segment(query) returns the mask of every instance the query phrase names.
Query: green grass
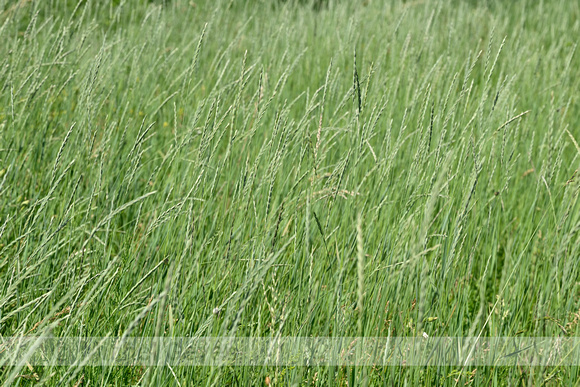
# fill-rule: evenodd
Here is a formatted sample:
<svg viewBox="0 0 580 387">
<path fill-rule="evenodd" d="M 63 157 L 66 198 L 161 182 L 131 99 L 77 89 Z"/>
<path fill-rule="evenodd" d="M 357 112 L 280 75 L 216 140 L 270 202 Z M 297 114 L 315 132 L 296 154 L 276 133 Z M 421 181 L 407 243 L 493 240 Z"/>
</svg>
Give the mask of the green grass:
<svg viewBox="0 0 580 387">
<path fill-rule="evenodd" d="M 442 336 L 578 336 L 580 332 L 580 146 L 580 63 L 577 46 L 580 29 L 580 8 L 575 1 L 363 1 L 332 1 L 321 7 L 292 1 L 95 1 L 32 1 L 0 1 L 0 334 L 4 337 L 50 333 L 58 337 L 143 336 L 331 337 Z M 379 367 L 7 367 L 0 368 L 0 379 L 8 384 L 87 385 L 263 385 L 267 375 L 274 385 L 362 385 L 433 385 L 578 385 L 579 367 Z"/>
</svg>

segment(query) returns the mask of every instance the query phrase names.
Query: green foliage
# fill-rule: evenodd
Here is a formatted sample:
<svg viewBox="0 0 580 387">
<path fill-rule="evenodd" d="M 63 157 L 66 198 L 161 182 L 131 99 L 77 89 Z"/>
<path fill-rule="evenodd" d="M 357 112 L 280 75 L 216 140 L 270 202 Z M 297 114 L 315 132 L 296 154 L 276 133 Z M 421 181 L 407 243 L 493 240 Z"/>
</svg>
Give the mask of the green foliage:
<svg viewBox="0 0 580 387">
<path fill-rule="evenodd" d="M 580 33 L 580 11 L 576 2 L 544 2 L 328 1 L 248 2 L 226 1 L 53 1 L 0 1 L 0 333 L 5 336 L 52 334 L 63 337 L 121 335 L 131 329 L 132 336 L 421 336 L 577 336 L 580 332 L 580 205 L 578 201 L 580 157 L 580 62 L 576 47 Z M 17 375 L 37 373 L 41 383 L 73 385 L 80 379 L 92 385 L 139 383 L 197 385 L 218 380 L 241 385 L 262 384 L 267 374 L 278 384 L 359 384 L 363 375 L 372 384 L 500 384 L 504 382 L 574 384 L 578 379 L 577 367 L 526 369 L 483 367 L 479 369 L 394 367 L 381 369 L 315 368 L 140 368 L 136 367 L 12 369 L 0 368 L 0 380 L 26 382 Z"/>
</svg>

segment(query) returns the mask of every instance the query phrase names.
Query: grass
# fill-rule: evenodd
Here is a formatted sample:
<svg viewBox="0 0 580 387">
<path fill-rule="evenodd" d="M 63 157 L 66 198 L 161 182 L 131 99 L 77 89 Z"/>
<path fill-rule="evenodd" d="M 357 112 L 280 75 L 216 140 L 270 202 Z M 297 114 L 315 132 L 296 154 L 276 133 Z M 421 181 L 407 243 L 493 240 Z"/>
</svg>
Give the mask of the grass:
<svg viewBox="0 0 580 387">
<path fill-rule="evenodd" d="M 580 8 L 576 2 L 428 1 L 330 1 L 326 6 L 270 1 L 96 1 L 0 1 L 0 332 L 3 337 L 52 334 L 58 337 L 151 336 L 321 337 L 514 336 L 572 337 L 580 335 L 580 177 L 580 59 L 576 51 L 580 29 Z M 417 385 L 578 385 L 579 367 L 182 367 L 34 367 L 1 367 L 0 378 L 5 384 L 88 385 L 265 385 L 266 376 L 272 385 Z"/>
</svg>

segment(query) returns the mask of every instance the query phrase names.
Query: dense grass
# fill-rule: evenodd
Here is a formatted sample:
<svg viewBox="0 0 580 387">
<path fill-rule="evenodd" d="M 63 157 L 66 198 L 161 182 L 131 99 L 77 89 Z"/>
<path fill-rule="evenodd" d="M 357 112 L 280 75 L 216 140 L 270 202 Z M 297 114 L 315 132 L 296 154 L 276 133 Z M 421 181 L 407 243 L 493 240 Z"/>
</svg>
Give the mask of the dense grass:
<svg viewBox="0 0 580 387">
<path fill-rule="evenodd" d="M 575 1 L 543 2 L 395 1 L 333 2 L 321 7 L 295 2 L 253 1 L 83 2 L 57 1 L 0 1 L 0 333 L 5 336 L 52 334 L 62 337 L 93 336 L 420 336 L 578 336 L 580 332 L 580 214 L 578 169 L 580 165 L 580 62 L 576 47 L 580 33 L 580 8 Z M 263 385 L 267 375 L 274 384 L 397 384 L 492 385 L 505 383 L 575 385 L 580 377 L 578 368 L 459 368 L 175 367 L 2 368 L 0 378 L 7 383 L 122 385 L 130 383 Z"/>
</svg>

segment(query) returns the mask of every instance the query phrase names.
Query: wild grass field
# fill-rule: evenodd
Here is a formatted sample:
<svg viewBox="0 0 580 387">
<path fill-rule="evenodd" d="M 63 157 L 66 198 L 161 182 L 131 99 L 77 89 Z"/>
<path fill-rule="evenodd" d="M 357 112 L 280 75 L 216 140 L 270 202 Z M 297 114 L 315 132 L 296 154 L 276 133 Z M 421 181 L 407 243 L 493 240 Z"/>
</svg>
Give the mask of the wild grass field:
<svg viewBox="0 0 580 387">
<path fill-rule="evenodd" d="M 580 63 L 577 47 L 580 36 L 580 5 L 574 1 L 344 1 L 312 2 L 264 0 L 186 1 L 0 0 L 0 334 L 4 344 L 18 337 L 306 337 L 575 337 L 580 335 Z M 580 382 L 579 358 L 570 366 L 356 366 L 197 366 L 35 365 L 25 360 L 18 363 L 3 362 L 0 373 L 4 385 L 124 386 L 129 385 L 342 385 L 523 385 L 574 386 Z"/>
</svg>

